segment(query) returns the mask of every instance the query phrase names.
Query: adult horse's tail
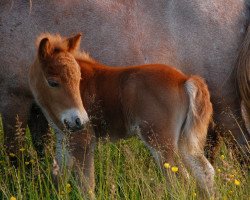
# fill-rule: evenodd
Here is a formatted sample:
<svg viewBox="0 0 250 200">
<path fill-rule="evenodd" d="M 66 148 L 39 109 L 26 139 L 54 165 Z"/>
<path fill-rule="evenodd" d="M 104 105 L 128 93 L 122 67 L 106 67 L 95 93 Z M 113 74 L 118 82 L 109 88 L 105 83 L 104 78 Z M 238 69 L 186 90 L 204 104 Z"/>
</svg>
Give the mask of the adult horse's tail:
<svg viewBox="0 0 250 200">
<path fill-rule="evenodd" d="M 241 104 L 241 108 L 242 118 L 244 119 L 245 125 L 247 132 L 243 133 L 242 131 L 243 140 L 242 141 L 243 145 L 240 144 L 240 148 L 245 156 L 248 164 L 250 161 L 249 154 L 250 156 L 250 143 L 249 145 L 250 137 L 250 26 L 249 24 L 246 35 L 244 39 L 241 47 L 239 51 L 236 67 L 236 75 L 237 85 L 240 96 Z"/>
<path fill-rule="evenodd" d="M 249 26 L 244 40 L 240 49 L 237 61 L 236 70 L 236 76 L 237 84 L 239 92 L 241 99 L 241 106 L 242 116 L 244 119 L 247 130 L 250 132 L 250 26 Z"/>
</svg>

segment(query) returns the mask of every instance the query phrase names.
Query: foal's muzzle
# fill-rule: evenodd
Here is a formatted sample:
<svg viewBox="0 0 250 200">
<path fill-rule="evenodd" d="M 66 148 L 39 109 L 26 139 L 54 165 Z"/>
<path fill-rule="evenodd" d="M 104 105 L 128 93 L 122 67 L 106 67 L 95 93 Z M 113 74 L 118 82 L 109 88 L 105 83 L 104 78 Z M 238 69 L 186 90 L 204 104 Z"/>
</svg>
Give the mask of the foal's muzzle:
<svg viewBox="0 0 250 200">
<path fill-rule="evenodd" d="M 69 130 L 75 132 L 73 131 L 78 131 L 84 128 L 84 124 L 81 122 L 80 118 L 77 117 L 72 124 L 72 121 L 71 123 L 65 119 L 64 122 L 65 127 Z"/>
<path fill-rule="evenodd" d="M 74 132 L 84 129 L 86 124 L 88 123 L 89 119 L 85 110 L 85 112 L 79 112 L 79 110 L 75 109 L 71 109 L 64 111 L 62 114 L 62 119 L 61 117 L 62 122 L 67 130 Z"/>
</svg>

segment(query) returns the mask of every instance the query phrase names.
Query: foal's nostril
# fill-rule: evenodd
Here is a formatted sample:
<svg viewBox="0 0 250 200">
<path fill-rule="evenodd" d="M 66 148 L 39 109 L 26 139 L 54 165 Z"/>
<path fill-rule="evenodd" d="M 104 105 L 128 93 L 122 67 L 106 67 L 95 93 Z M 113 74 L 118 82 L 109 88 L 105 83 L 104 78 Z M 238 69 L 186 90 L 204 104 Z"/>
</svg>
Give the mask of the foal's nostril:
<svg viewBox="0 0 250 200">
<path fill-rule="evenodd" d="M 68 130 L 69 126 L 69 123 L 65 118 L 64 123 L 64 124 Z"/>
<path fill-rule="evenodd" d="M 81 125 L 81 121 L 80 118 L 76 118 L 75 122 L 77 127 L 81 127 L 82 123 Z"/>
</svg>

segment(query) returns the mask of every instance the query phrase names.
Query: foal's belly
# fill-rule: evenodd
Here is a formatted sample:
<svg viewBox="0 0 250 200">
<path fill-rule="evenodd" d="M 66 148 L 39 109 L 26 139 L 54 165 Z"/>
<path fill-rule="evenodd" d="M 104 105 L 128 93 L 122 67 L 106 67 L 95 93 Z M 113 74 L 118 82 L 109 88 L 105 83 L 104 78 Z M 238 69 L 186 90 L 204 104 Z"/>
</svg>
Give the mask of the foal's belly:
<svg viewBox="0 0 250 200">
<path fill-rule="evenodd" d="M 96 137 L 99 138 L 107 138 L 114 142 L 120 139 L 123 139 L 131 137 L 133 135 L 134 135 L 130 130 L 130 129 L 124 122 L 123 124 L 123 120 L 118 119 L 110 121 L 111 120 L 105 120 L 101 119 L 103 120 L 98 120 L 93 123 L 93 125 Z"/>
</svg>

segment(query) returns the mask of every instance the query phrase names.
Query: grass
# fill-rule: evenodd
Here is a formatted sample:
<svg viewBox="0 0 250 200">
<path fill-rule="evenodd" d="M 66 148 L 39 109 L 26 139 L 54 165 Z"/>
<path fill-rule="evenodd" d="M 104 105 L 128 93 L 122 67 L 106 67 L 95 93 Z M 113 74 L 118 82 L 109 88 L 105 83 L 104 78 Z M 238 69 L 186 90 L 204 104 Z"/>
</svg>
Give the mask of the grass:
<svg viewBox="0 0 250 200">
<path fill-rule="evenodd" d="M 157 199 L 176 199 L 180 200 L 193 199 L 199 199 L 198 192 L 194 181 L 192 178 L 188 184 L 184 182 L 181 178 L 176 179 L 175 176 L 167 182 L 161 172 L 157 167 L 149 152 L 137 138 L 133 138 L 126 140 L 121 140 L 115 143 L 108 141 L 98 141 L 95 154 L 95 167 L 96 187 L 95 191 L 96 199 L 101 200 L 115 200 L 119 199 L 134 200 L 144 199 L 148 200 Z M 72 174 L 62 180 L 58 190 L 56 190 L 53 184 L 51 173 L 53 152 L 53 139 L 47 144 L 45 156 L 39 159 L 31 141 L 29 130 L 24 131 L 17 125 L 17 134 L 25 134 L 25 140 L 22 146 L 19 150 L 18 156 L 13 154 L 7 155 L 3 147 L 3 132 L 2 125 L 0 122 L 0 199 L 22 200 L 41 200 L 46 199 L 50 200 L 57 199 L 86 199 L 81 194 L 74 177 Z M 215 164 L 216 175 L 215 179 L 218 199 L 243 200 L 250 198 L 249 175 L 246 171 L 242 170 L 240 166 L 232 155 L 230 150 L 223 146 Z M 18 167 L 14 167 L 10 164 L 9 157 L 18 157 Z M 165 170 L 172 174 L 179 172 L 172 172 L 171 167 Z"/>
</svg>

